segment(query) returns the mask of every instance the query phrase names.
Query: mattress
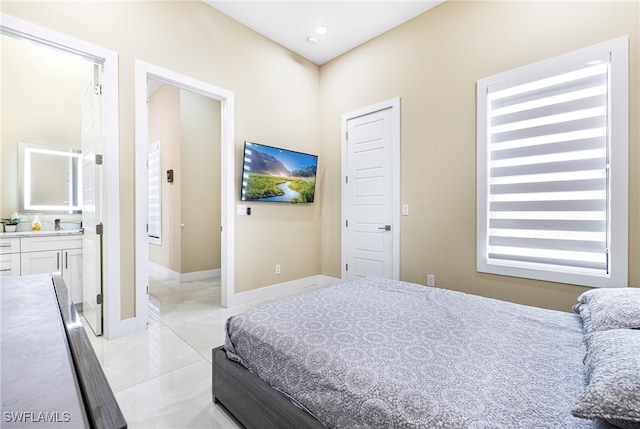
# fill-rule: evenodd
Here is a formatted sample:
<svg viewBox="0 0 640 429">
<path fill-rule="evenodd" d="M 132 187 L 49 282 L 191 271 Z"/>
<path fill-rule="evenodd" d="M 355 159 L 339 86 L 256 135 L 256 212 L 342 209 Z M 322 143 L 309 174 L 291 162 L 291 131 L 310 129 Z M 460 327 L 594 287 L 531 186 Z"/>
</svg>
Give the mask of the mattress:
<svg viewBox="0 0 640 429">
<path fill-rule="evenodd" d="M 367 278 L 334 286 L 250 309 L 227 320 L 225 347 L 229 358 L 238 362 L 331 428 L 527 428 L 591 428 L 591 421 L 573 417 L 570 410 L 584 389 L 582 325 L 578 315 L 515 304 L 453 291 L 379 278 Z"/>
</svg>

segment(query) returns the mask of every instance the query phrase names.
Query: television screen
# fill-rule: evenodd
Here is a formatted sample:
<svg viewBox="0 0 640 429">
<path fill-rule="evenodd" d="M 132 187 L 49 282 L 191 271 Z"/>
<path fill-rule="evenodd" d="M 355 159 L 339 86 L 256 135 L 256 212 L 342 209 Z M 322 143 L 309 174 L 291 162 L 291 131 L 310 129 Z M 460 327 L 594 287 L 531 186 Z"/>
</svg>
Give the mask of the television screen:
<svg viewBox="0 0 640 429">
<path fill-rule="evenodd" d="M 257 201 L 303 203 L 309 203 L 314 201 L 317 164 L 318 156 L 245 141 L 242 180 L 241 197 L 242 201 Z"/>
</svg>

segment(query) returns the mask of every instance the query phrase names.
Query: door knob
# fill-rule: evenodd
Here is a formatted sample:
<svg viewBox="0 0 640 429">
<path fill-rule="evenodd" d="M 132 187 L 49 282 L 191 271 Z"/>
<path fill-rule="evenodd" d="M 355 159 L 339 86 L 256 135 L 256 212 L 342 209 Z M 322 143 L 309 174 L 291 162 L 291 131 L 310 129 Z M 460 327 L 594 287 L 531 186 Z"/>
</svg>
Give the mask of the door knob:
<svg viewBox="0 0 640 429">
<path fill-rule="evenodd" d="M 384 227 L 380 227 L 377 229 L 387 231 L 391 231 L 391 225 L 385 225 Z"/>
</svg>

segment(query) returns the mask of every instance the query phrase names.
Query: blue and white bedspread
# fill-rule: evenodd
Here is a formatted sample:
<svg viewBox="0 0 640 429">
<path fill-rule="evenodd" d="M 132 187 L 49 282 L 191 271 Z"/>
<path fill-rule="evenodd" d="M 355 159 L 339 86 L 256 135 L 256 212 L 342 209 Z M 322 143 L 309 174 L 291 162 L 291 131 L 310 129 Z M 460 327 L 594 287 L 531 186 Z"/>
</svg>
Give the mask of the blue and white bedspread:
<svg viewBox="0 0 640 429">
<path fill-rule="evenodd" d="M 327 288 L 251 309 L 228 319 L 225 346 L 228 356 L 291 398 L 330 428 L 467 428 L 471 429 L 502 428 L 591 428 L 591 421 L 572 417 L 571 409 L 584 388 L 582 328 L 578 315 L 524 306 L 452 291 L 378 278 L 368 278 Z"/>
</svg>

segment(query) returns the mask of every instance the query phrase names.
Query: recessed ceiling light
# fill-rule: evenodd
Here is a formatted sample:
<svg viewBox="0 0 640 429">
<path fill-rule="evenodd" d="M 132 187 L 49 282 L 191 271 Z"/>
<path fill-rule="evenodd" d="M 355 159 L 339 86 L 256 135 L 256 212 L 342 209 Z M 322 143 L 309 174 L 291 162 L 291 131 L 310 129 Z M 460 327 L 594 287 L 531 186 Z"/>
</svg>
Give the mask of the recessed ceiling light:
<svg viewBox="0 0 640 429">
<path fill-rule="evenodd" d="M 310 36 L 306 39 L 308 43 L 314 45 L 318 43 L 318 39 L 314 36 Z"/>
<path fill-rule="evenodd" d="M 329 29 L 325 26 L 318 26 L 315 30 L 316 34 L 321 35 L 323 35 L 327 34 L 328 30 Z"/>
</svg>

